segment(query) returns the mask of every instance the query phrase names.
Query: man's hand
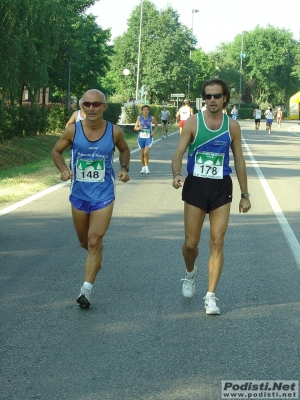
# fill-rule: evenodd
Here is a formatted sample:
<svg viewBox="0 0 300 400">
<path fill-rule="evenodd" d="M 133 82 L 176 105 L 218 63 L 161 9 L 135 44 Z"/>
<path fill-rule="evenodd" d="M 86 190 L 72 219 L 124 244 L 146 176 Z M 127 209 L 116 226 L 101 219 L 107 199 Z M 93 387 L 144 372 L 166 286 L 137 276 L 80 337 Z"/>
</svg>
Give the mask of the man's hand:
<svg viewBox="0 0 300 400">
<path fill-rule="evenodd" d="M 250 210 L 251 206 L 250 200 L 249 199 L 241 198 L 239 205 L 239 213 L 246 213 Z"/>
<path fill-rule="evenodd" d="M 172 184 L 175 189 L 177 189 L 181 187 L 182 187 L 182 186 L 184 182 L 184 180 L 180 174 L 178 174 L 173 178 L 173 182 Z"/>
<path fill-rule="evenodd" d="M 120 170 L 118 174 L 118 176 L 119 180 L 125 183 L 126 182 L 130 180 L 130 178 L 128 174 L 129 173 L 123 170 Z"/>
<path fill-rule="evenodd" d="M 61 180 L 66 181 L 67 181 L 72 178 L 73 174 L 73 172 L 72 171 L 67 169 L 68 170 L 63 170 L 65 171 L 61 172 Z"/>
</svg>

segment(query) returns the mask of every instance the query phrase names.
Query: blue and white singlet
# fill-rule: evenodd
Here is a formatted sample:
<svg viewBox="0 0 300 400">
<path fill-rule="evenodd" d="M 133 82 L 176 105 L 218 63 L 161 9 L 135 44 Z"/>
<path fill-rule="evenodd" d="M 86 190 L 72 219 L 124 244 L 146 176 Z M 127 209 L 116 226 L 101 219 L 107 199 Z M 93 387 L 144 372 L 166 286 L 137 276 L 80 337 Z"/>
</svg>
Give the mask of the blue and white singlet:
<svg viewBox="0 0 300 400">
<path fill-rule="evenodd" d="M 140 115 L 139 126 L 143 128 L 139 131 L 139 138 L 143 139 L 147 139 L 150 138 L 150 134 L 152 133 L 152 116 L 149 115 L 147 119 L 144 119 L 143 115 Z"/>
<path fill-rule="evenodd" d="M 75 130 L 74 139 L 70 151 L 70 167 L 73 172 L 72 182 L 71 183 L 70 194 L 79 199 L 92 202 L 97 202 L 106 201 L 115 197 L 115 174 L 112 166 L 115 147 L 113 136 L 113 125 L 107 121 L 106 129 L 104 135 L 99 139 L 95 141 L 91 141 L 86 138 L 83 130 L 81 120 L 75 124 Z"/>
</svg>

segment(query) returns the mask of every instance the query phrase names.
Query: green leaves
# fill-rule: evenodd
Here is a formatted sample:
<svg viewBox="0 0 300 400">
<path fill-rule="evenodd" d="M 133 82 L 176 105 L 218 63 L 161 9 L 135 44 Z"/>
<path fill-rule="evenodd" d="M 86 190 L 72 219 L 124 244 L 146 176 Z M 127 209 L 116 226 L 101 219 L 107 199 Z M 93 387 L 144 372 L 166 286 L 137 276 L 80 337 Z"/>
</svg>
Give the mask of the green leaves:
<svg viewBox="0 0 300 400">
<path fill-rule="evenodd" d="M 227 81 L 230 87 L 239 88 L 239 81 L 241 77 L 242 89 L 242 101 L 273 104 L 280 104 L 287 103 L 290 96 L 296 91 L 300 80 L 296 78 L 298 74 L 292 75 L 296 70 L 296 41 L 294 40 L 290 31 L 283 29 L 278 29 L 269 25 L 267 28 L 256 27 L 253 31 L 244 33 L 243 52 L 247 55 L 242 61 L 242 69 L 240 75 L 240 57 L 242 41 L 242 35 L 238 35 L 232 43 L 224 43 L 219 46 L 218 51 L 212 55 L 219 67 L 219 76 Z"/>
<path fill-rule="evenodd" d="M 71 66 L 71 92 L 80 97 L 87 88 L 99 86 L 99 77 L 105 75 L 109 67 L 109 61 L 108 57 L 111 53 L 111 47 L 107 43 L 110 37 L 110 31 L 101 29 L 96 23 L 94 16 L 88 16 L 82 13 L 96 1 L 94 0 L 16 0 L 12 1 L 1 0 L 0 7 L 1 22 L 0 33 L 1 44 L 0 49 L 0 90 L 6 98 L 10 96 L 11 101 L 18 100 L 21 105 L 24 86 L 32 95 L 32 101 L 36 91 L 47 86 L 54 87 L 63 93 L 66 89 L 68 62 Z"/>
<path fill-rule="evenodd" d="M 187 81 L 189 73 L 189 57 L 190 51 L 195 43 L 195 39 L 189 29 L 183 25 L 179 23 L 179 15 L 170 6 L 160 12 L 149 0 L 144 0 L 142 26 L 142 34 L 140 58 L 140 67 L 139 88 L 146 84 L 148 90 L 147 99 L 151 103 L 160 103 L 168 100 L 171 93 L 180 92 L 187 93 Z M 111 69 L 115 77 L 114 83 L 116 92 L 120 93 L 124 93 L 129 97 L 135 96 L 136 86 L 136 66 L 138 58 L 138 45 L 140 18 L 140 5 L 133 10 L 128 22 L 128 30 L 120 37 L 115 40 L 114 47 L 114 54 L 111 59 Z M 127 67 L 132 73 L 128 76 L 124 76 L 123 71 Z"/>
</svg>

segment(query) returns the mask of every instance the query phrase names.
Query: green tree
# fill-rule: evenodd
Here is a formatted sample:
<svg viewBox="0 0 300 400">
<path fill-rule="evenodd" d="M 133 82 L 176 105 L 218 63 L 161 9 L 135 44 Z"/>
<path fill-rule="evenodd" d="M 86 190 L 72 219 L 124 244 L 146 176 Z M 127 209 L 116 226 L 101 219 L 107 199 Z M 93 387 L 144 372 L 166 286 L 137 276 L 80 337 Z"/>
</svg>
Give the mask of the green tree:
<svg viewBox="0 0 300 400">
<path fill-rule="evenodd" d="M 100 78 L 106 75 L 109 68 L 109 56 L 112 52 L 112 47 L 108 44 L 110 37 L 110 30 L 104 30 L 96 24 L 95 16 L 91 15 L 74 15 L 68 28 L 68 33 L 65 35 L 53 64 L 53 68 L 50 75 L 51 79 L 51 84 L 62 92 L 67 88 L 67 76 L 70 67 L 70 84 L 71 92 L 79 100 L 84 92 L 91 88 L 101 89 Z"/>
<path fill-rule="evenodd" d="M 206 80 L 216 76 L 216 65 L 213 59 L 210 54 L 207 54 L 200 48 L 192 52 L 192 58 L 191 56 L 192 61 L 191 72 L 191 98 L 197 98 L 201 97 L 203 83 Z"/>
<path fill-rule="evenodd" d="M 237 35 L 232 43 L 222 43 L 213 55 L 213 57 L 219 69 L 219 77 L 223 79 L 228 83 L 230 87 L 234 87 L 238 90 L 241 77 L 242 101 L 261 103 L 278 104 L 286 103 L 288 98 L 296 90 L 299 80 L 294 72 L 296 63 L 296 41 L 293 39 L 292 34 L 289 30 L 275 28 L 269 25 L 267 28 L 256 27 L 253 31 L 244 33 L 244 41 L 242 49 L 242 35 Z M 241 49 L 246 56 L 243 60 L 242 65 L 242 73 L 240 75 L 240 57 Z"/>
<path fill-rule="evenodd" d="M 190 52 L 194 47 L 196 40 L 190 29 L 183 25 L 179 21 L 179 14 L 169 6 L 164 10 L 158 11 L 153 3 L 147 0 L 143 1 L 143 11 L 140 60 L 140 66 L 139 87 L 143 86 L 147 86 L 147 98 L 152 103 L 160 103 L 168 100 L 171 93 L 187 92 L 189 69 L 189 56 Z M 135 96 L 136 86 L 136 77 L 138 53 L 140 18 L 140 9 L 141 5 L 138 5 L 133 11 L 128 21 L 128 30 L 121 36 L 116 39 L 114 45 L 114 54 L 112 58 L 111 70 L 113 74 L 115 90 L 118 93 L 124 93 L 128 98 Z M 130 76 L 123 76 L 123 71 L 126 67 L 131 71 Z"/>
<path fill-rule="evenodd" d="M 48 67 L 51 62 L 51 45 L 55 46 L 58 39 L 53 31 L 51 14 L 57 11 L 56 6 L 58 6 L 57 2 L 48 0 L 42 3 L 37 0 L 16 0 L 12 2 L 6 0 L 2 0 L 0 4 L 0 16 L 4 15 L 0 32 L 1 47 L 0 48 L 0 66 L 1 70 L 0 83 L 1 91 L 10 96 L 11 100 L 17 99 L 21 104 L 23 90 L 25 86 L 33 93 L 38 89 L 45 86 L 48 81 Z"/>
<path fill-rule="evenodd" d="M 52 78 L 60 72 L 57 61 L 63 59 L 64 42 L 70 31 L 76 31 L 75 26 L 85 18 L 91 24 L 91 17 L 83 17 L 83 12 L 97 0 L 13 0 L 1 0 L 0 5 L 1 26 L 0 31 L 1 44 L 0 49 L 0 89 L 3 95 L 10 98 L 12 103 L 17 99 L 21 104 L 23 91 L 25 87 L 29 90 L 33 101 L 35 92 L 40 89 L 48 86 Z M 99 44 L 99 28 L 94 24 L 93 28 L 96 33 L 90 40 L 96 42 L 95 47 Z M 105 34 L 103 39 L 107 38 L 109 34 Z M 83 29 L 89 24 L 83 24 Z M 78 40 L 82 40 L 81 36 Z"/>
<path fill-rule="evenodd" d="M 289 96 L 294 93 L 299 83 L 298 79 L 292 75 L 294 64 L 295 66 L 296 46 L 297 42 L 293 39 L 292 34 L 289 30 L 275 28 L 269 25 L 266 29 L 257 27 L 247 35 L 247 58 L 245 65 L 245 74 L 247 81 L 252 82 L 251 94 L 254 102 L 267 102 L 275 104 L 280 104 L 286 101 Z"/>
</svg>

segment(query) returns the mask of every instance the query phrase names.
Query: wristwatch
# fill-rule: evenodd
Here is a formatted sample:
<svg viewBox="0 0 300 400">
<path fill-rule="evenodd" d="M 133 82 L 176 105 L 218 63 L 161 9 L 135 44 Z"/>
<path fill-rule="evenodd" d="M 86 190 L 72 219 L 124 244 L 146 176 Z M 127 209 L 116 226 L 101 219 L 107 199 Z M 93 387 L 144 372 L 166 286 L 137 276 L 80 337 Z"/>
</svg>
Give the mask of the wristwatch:
<svg viewBox="0 0 300 400">
<path fill-rule="evenodd" d="M 129 167 L 124 165 L 122 165 L 121 168 L 122 170 L 123 168 L 127 170 L 128 173 L 129 171 Z"/>
<path fill-rule="evenodd" d="M 250 198 L 250 194 L 246 192 L 247 193 L 242 193 L 241 196 L 242 198 L 249 199 Z"/>
</svg>

